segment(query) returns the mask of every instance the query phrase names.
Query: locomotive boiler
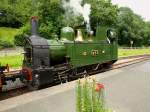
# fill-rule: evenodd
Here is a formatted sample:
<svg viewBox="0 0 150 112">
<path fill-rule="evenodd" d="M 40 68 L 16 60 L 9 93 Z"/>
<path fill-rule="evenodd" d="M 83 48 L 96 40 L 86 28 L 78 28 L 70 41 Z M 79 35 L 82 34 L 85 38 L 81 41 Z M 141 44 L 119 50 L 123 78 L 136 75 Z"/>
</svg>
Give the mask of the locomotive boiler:
<svg viewBox="0 0 150 112">
<path fill-rule="evenodd" d="M 82 27 L 77 27 L 79 28 L 74 29 L 70 27 L 65 27 L 60 30 L 61 32 L 59 36 L 60 37 L 55 37 L 49 40 L 41 37 L 38 34 L 38 20 L 36 17 L 32 17 L 32 35 L 26 39 L 24 50 L 25 51 L 23 64 L 21 72 L 22 76 L 22 80 L 23 82 L 28 84 L 31 88 L 36 89 L 44 85 L 48 84 L 52 84 L 57 82 L 61 82 L 73 80 L 76 76 L 80 76 L 83 72 L 87 73 L 93 70 L 97 70 L 100 69 L 106 65 L 110 65 L 114 63 L 117 59 L 118 58 L 117 53 L 117 37 L 115 29 L 112 28 L 107 26 L 99 25 L 96 26 L 93 31 L 87 31 L 86 28 Z"/>
</svg>

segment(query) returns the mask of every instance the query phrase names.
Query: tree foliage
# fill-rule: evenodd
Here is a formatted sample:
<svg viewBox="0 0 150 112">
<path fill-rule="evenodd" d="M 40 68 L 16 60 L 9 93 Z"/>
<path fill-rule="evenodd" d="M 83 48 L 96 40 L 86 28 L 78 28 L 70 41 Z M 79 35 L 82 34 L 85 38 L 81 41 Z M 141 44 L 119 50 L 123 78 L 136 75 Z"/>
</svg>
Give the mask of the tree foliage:
<svg viewBox="0 0 150 112">
<path fill-rule="evenodd" d="M 64 12 L 62 7 L 61 4 L 61 0 L 41 0 L 40 3 L 40 4 L 38 8 L 38 15 L 40 19 L 39 29 L 40 33 L 43 37 L 48 38 L 52 37 L 54 35 L 59 33 L 59 30 L 62 26 L 62 17 Z"/>
<path fill-rule="evenodd" d="M 119 7 L 119 10 L 117 22 L 116 28 L 118 29 L 119 44 L 121 45 L 130 46 L 133 41 L 133 46 L 137 46 L 148 45 L 149 43 L 147 39 L 149 38 L 149 36 L 150 30 L 147 29 L 150 29 L 150 27 L 146 24 L 148 23 L 144 22 L 143 18 L 140 16 L 136 14 L 129 8 L 125 7 L 121 7 L 120 9 Z"/>
<path fill-rule="evenodd" d="M 107 25 L 105 24 L 110 25 L 115 24 L 117 19 L 118 8 L 117 6 L 112 4 L 111 1 L 112 0 L 88 0 L 88 1 L 91 5 L 91 20 L 92 26 L 98 25 L 96 24 L 98 23 L 102 24 Z"/>
<path fill-rule="evenodd" d="M 39 32 L 41 36 L 48 39 L 60 34 L 60 28 L 67 26 L 75 27 L 78 26 L 83 23 L 83 17 L 79 16 L 74 16 L 70 7 L 66 10 L 70 13 L 68 20 L 66 17 L 66 11 L 62 5 L 63 0 L 1 0 L 0 3 L 0 26 L 11 27 L 21 27 L 21 33 L 15 37 L 15 42 L 18 46 L 22 43 L 18 41 L 26 35 L 27 34 L 29 34 L 29 29 L 24 31 L 24 27 L 28 26 L 31 16 L 38 16 L 39 18 Z M 82 3 L 83 4 L 87 3 L 91 4 L 91 9 L 90 20 L 92 28 L 96 26 L 98 24 L 111 25 L 115 26 L 118 30 L 119 44 L 125 46 L 130 46 L 131 42 L 132 40 L 133 42 L 133 46 L 141 46 L 145 45 L 146 46 L 150 45 L 150 22 L 145 22 L 143 18 L 140 16 L 134 13 L 130 8 L 124 7 L 118 8 L 118 6 L 112 4 L 110 0 L 83 0 Z"/>
<path fill-rule="evenodd" d="M 11 27 L 16 27 L 16 28 L 20 27 L 26 23 L 28 21 L 31 14 L 31 0 L 1 0 L 0 3 L 0 14 L 1 12 L 0 21 L 0 26 Z"/>
</svg>

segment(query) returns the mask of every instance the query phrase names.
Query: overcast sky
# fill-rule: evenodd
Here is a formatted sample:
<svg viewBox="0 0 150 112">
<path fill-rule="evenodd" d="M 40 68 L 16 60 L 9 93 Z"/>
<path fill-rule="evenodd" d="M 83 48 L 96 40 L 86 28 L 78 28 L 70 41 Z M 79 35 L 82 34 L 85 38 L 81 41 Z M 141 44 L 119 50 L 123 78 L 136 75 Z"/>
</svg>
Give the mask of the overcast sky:
<svg viewBox="0 0 150 112">
<path fill-rule="evenodd" d="M 118 6 L 127 6 L 131 8 L 134 12 L 142 16 L 145 20 L 150 21 L 150 1 L 148 0 L 112 0 L 113 5 L 114 4 L 118 4 Z"/>
</svg>

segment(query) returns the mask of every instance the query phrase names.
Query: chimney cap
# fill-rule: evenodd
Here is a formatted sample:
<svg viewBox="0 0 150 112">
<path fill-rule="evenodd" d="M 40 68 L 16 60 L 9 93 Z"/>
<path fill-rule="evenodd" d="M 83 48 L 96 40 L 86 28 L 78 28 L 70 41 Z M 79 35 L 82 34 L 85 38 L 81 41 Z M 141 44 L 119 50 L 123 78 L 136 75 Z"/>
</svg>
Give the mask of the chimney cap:
<svg viewBox="0 0 150 112">
<path fill-rule="evenodd" d="M 38 20 L 38 17 L 36 16 L 32 16 L 31 19 L 34 20 Z"/>
</svg>

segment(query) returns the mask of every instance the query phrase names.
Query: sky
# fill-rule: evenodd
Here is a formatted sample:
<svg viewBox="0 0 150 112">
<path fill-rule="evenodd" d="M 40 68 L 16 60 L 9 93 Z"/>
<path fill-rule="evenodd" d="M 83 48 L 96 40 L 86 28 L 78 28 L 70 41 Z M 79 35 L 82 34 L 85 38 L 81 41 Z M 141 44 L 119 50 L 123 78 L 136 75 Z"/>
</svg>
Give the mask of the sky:
<svg viewBox="0 0 150 112">
<path fill-rule="evenodd" d="M 148 0 L 112 0 L 113 5 L 114 4 L 118 4 L 118 6 L 125 6 L 129 7 L 137 14 L 142 16 L 146 21 L 150 21 L 150 1 Z"/>
</svg>

